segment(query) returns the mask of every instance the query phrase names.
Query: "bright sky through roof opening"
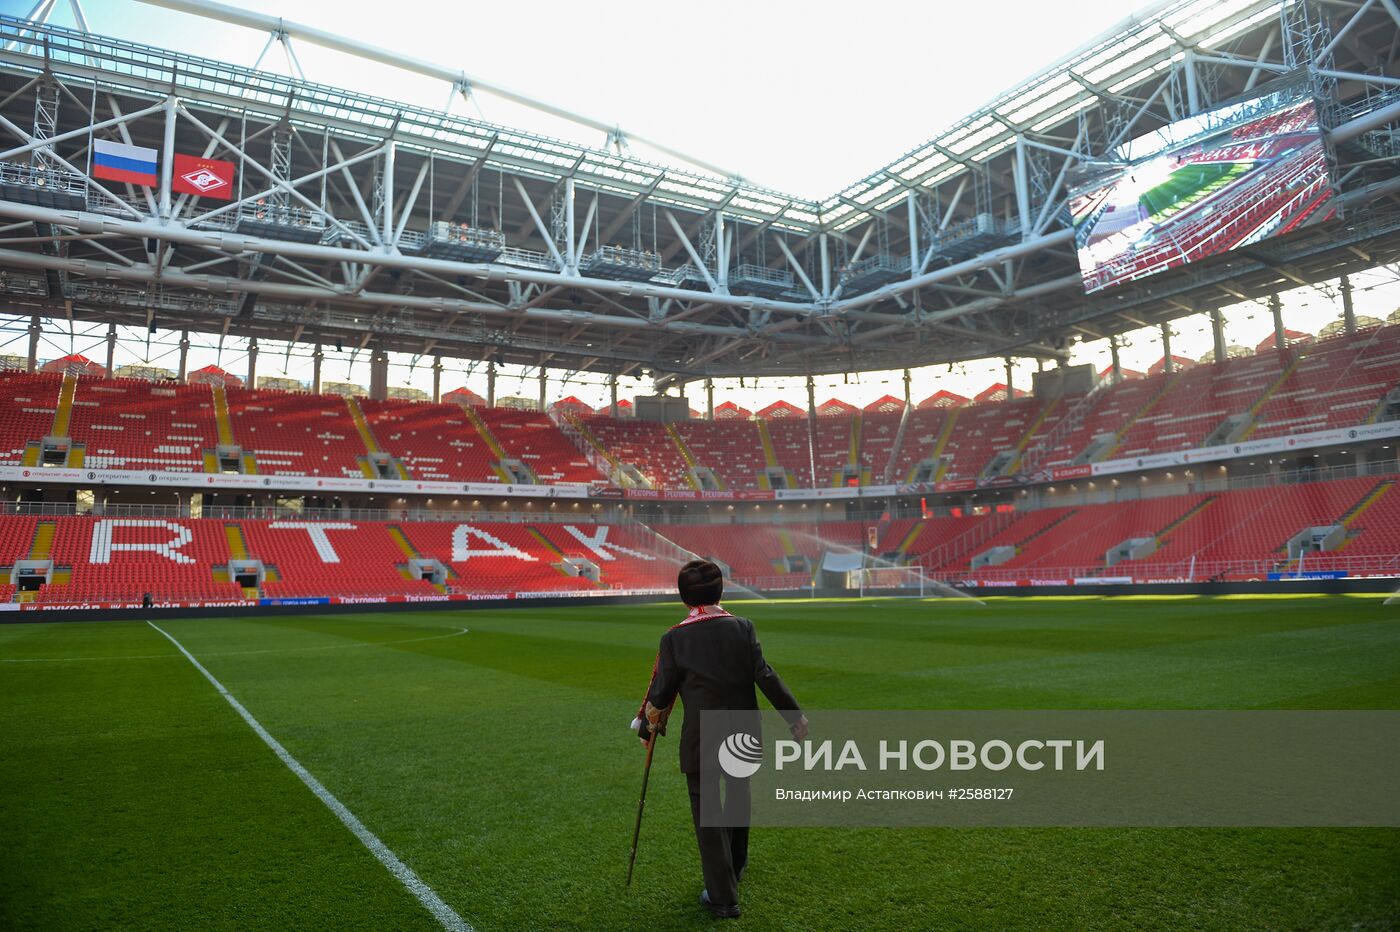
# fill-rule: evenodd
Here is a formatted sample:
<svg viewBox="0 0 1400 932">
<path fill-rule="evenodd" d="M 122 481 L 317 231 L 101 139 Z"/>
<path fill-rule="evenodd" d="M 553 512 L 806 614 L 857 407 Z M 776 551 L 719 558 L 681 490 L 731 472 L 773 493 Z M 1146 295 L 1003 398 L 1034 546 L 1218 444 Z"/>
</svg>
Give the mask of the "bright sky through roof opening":
<svg viewBox="0 0 1400 932">
<path fill-rule="evenodd" d="M 403 1 L 391 5 L 340 0 L 230 0 L 230 5 L 290 20 L 468 73 L 627 130 L 739 173 L 753 182 L 803 197 L 822 198 L 888 163 L 1023 79 L 1041 70 L 1121 21 L 1139 5 L 1101 0 L 1068 3 L 928 4 L 875 0 L 857 5 L 725 0 L 660 4 L 626 0 L 600 5 L 541 1 L 529 5 Z M 124 0 L 88 0 L 82 5 L 95 32 L 251 66 L 268 38 L 255 31 Z M 294 53 L 310 81 L 440 109 L 452 90 L 444 84 L 293 40 Z M 602 147 L 602 134 L 481 93 L 472 104 L 456 98 L 454 113 Z M 290 74 L 283 50 L 274 46 L 263 60 L 262 67 Z M 6 13 L 27 15 L 31 0 L 4 0 Z M 73 16 L 61 1 L 50 19 L 68 26 Z M 638 145 L 633 154 L 650 161 L 668 161 Z"/>
</svg>

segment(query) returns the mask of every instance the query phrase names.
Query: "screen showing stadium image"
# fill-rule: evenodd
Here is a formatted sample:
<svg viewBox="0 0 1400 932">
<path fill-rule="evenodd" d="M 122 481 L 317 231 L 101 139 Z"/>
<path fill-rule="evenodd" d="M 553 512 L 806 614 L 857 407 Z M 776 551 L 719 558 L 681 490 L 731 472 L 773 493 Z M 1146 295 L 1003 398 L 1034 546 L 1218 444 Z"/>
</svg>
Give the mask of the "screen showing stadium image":
<svg viewBox="0 0 1400 932">
<path fill-rule="evenodd" d="M 1072 191 L 1070 202 L 1085 293 L 1100 291 L 1337 217 L 1337 205 L 1315 103 L 1311 97 L 1276 94 L 1218 108 L 1170 125 L 1126 144 L 1115 153 L 1122 165 Z"/>
</svg>

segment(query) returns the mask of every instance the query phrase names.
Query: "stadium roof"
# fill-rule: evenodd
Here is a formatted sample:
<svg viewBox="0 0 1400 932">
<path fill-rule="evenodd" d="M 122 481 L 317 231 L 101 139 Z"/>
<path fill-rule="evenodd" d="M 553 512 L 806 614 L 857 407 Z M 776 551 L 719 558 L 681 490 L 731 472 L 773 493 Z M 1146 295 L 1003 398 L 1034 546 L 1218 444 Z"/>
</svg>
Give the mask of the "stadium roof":
<svg viewBox="0 0 1400 932">
<path fill-rule="evenodd" d="M 1096 339 L 1385 263 L 1400 256 L 1393 122 L 1400 116 L 1400 83 L 1390 66 L 1400 14 L 1391 3 L 1319 4 L 1274 0 L 1168 0 L 1134 16 L 867 177 L 820 201 L 798 198 L 710 170 L 656 165 L 629 156 L 618 131 L 599 149 L 284 76 L 52 25 L 0 16 L 0 125 L 13 142 L 0 156 L 0 215 L 13 222 L 0 249 L 0 294 L 21 312 L 501 362 L 678 379 L 885 369 L 1002 355 L 1063 358 L 1072 339 Z M 1067 222 L 1067 192 L 1086 165 L 1102 164 L 1121 142 L 1208 107 L 1255 92 L 1274 80 L 1308 80 L 1327 102 L 1322 115 L 1335 148 L 1345 219 L 1085 298 Z M 226 203 L 92 180 L 88 168 L 93 138 L 233 161 L 238 168 L 236 199 Z M 195 0 L 159 0 L 159 4 L 273 30 L 280 39 L 317 42 L 467 86 L 467 75 L 275 19 Z"/>
</svg>

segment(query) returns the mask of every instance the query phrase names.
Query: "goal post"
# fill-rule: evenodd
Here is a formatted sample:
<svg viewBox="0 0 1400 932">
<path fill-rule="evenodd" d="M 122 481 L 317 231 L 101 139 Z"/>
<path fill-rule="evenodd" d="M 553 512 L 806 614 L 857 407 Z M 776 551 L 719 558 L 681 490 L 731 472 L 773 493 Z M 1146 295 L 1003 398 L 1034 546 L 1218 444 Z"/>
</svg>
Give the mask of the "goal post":
<svg viewBox="0 0 1400 932">
<path fill-rule="evenodd" d="M 940 581 L 929 578 L 921 566 L 887 566 L 867 567 L 851 572 L 861 597 L 872 591 L 891 592 L 901 596 L 924 598 L 955 598 L 980 601 L 970 594 Z"/>
</svg>

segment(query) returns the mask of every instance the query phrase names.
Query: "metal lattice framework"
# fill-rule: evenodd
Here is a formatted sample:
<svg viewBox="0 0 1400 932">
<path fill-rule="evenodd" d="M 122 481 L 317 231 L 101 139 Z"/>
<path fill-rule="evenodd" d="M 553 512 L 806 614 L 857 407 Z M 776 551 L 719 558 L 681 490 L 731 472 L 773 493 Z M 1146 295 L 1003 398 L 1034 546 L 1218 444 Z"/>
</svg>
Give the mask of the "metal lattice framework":
<svg viewBox="0 0 1400 932">
<path fill-rule="evenodd" d="M 1166 0 L 1122 24 L 888 165 L 826 199 L 814 202 L 756 186 L 701 162 L 688 169 L 651 164 L 626 154 L 626 135 L 613 127 L 599 149 L 258 70 L 98 35 L 45 23 L 55 0 L 40 0 L 30 18 L 0 21 L 0 245 L 0 297 L 17 312 L 144 326 L 623 374 L 651 371 L 662 383 L 714 376 L 815 373 L 898 368 L 1001 355 L 1063 358 L 1072 339 L 1098 339 L 1400 259 L 1396 121 L 1400 116 L 1400 9 L 1394 0 Z M 1308 81 L 1321 100 L 1346 218 L 1087 298 L 1082 291 L 1065 204 L 1072 179 L 1130 138 L 1266 86 L 1272 80 Z M 271 42 L 300 38 L 449 80 L 455 92 L 494 91 L 599 129 L 605 126 L 451 71 L 203 0 L 149 1 L 270 31 Z M 94 138 L 147 146 L 161 151 L 162 185 L 153 190 L 95 181 L 88 170 Z M 230 203 L 172 194 L 170 167 L 175 152 L 232 160 L 238 165 L 238 193 Z"/>
</svg>

